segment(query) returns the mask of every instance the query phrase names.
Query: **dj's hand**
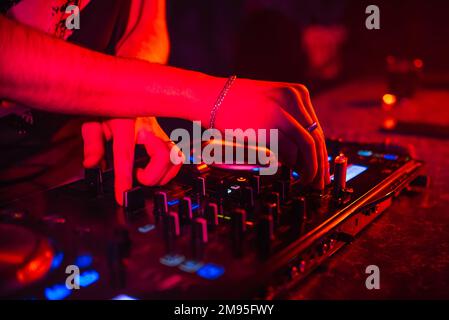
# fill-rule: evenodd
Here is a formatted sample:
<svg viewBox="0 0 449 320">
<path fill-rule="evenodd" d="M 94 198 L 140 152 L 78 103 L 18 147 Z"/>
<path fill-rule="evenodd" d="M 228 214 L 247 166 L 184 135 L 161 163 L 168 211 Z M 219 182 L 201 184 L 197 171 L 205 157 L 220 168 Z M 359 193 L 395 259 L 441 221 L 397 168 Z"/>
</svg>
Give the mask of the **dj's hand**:
<svg viewBox="0 0 449 320">
<path fill-rule="evenodd" d="M 308 90 L 303 85 L 295 84 L 237 79 L 232 86 L 216 114 L 215 127 L 220 130 L 240 128 L 244 130 L 249 129 L 279 129 L 279 158 L 282 163 L 294 168 L 300 172 L 304 184 L 312 184 L 312 187 L 322 190 L 326 184 L 330 183 L 328 158 L 323 131 L 313 108 Z M 310 132 L 306 130 L 315 122 L 319 125 L 316 129 Z"/>
<path fill-rule="evenodd" d="M 123 206 L 123 192 L 133 187 L 133 180 L 134 150 L 136 143 L 144 145 L 147 152 L 151 158 L 145 169 L 137 169 L 137 178 L 139 182 L 147 186 L 160 185 L 164 185 L 177 175 L 180 169 L 181 165 L 174 165 L 170 160 L 170 151 L 173 145 L 169 138 L 160 127 L 155 118 L 145 117 L 146 118 L 128 119 L 113 119 L 102 122 L 88 122 L 83 124 L 82 129 L 82 134 L 84 142 L 84 167 L 89 168 L 99 166 L 103 160 L 105 151 L 105 141 L 113 140 L 114 169 L 115 175 L 114 188 L 116 201 Z"/>
</svg>

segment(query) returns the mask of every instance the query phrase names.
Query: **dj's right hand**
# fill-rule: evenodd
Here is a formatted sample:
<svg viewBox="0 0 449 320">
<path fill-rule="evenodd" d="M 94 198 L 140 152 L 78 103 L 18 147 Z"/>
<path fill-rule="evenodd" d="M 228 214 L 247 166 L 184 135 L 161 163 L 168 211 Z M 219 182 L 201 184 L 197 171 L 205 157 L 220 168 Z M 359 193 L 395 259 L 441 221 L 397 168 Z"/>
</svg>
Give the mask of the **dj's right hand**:
<svg viewBox="0 0 449 320">
<path fill-rule="evenodd" d="M 215 127 L 220 130 L 240 128 L 244 130 L 249 129 L 279 129 L 279 157 L 280 161 L 297 170 L 301 175 L 303 184 L 310 184 L 313 188 L 322 190 L 330 181 L 328 157 L 325 143 L 324 134 L 311 102 L 310 96 L 306 87 L 300 84 L 282 83 L 237 79 L 232 86 L 216 114 Z M 307 130 L 316 121 L 318 128 L 310 132 Z"/>
<path fill-rule="evenodd" d="M 119 205 L 123 205 L 123 193 L 133 187 L 134 157 L 135 144 L 140 144 L 144 146 L 149 157 L 151 158 L 146 167 L 137 169 L 136 174 L 137 180 L 142 184 L 147 186 L 164 185 L 176 176 L 181 167 L 181 164 L 173 164 L 170 160 L 170 154 L 172 147 L 176 148 L 163 130 L 159 125 L 156 119 L 151 117 L 140 117 L 136 119 L 112 119 L 101 122 L 87 122 L 82 125 L 82 133 L 84 144 L 84 159 L 83 164 L 85 168 L 99 167 L 104 159 L 105 151 L 105 141 L 113 140 L 113 164 L 115 177 L 114 182 L 114 192 L 116 201 Z M 178 148 L 179 155 L 184 161 L 184 156 Z"/>
</svg>

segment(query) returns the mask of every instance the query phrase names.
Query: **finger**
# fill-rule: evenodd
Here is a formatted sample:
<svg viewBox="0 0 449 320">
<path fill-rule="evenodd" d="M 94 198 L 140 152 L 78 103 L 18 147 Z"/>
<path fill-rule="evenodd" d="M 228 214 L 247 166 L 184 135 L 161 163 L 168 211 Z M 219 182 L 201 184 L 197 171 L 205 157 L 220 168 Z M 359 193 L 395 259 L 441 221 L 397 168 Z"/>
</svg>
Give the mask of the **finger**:
<svg viewBox="0 0 449 320">
<path fill-rule="evenodd" d="M 309 112 L 306 101 L 306 95 L 307 89 L 303 88 L 301 91 L 294 86 L 290 85 L 283 90 L 286 97 L 290 98 L 290 103 L 286 106 L 288 111 L 297 121 L 303 128 L 307 128 L 315 122 L 316 115 L 314 119 Z M 325 182 L 324 181 L 326 169 L 328 165 L 324 157 L 323 146 L 325 149 L 325 143 L 324 138 L 319 127 L 309 134 L 314 139 L 318 164 L 317 173 L 311 184 L 312 188 L 320 190 L 324 189 Z"/>
<path fill-rule="evenodd" d="M 326 172 L 328 166 L 327 157 L 325 157 L 325 152 L 323 147 L 324 143 L 322 136 L 317 132 L 315 132 L 319 129 L 316 130 L 311 134 L 314 139 L 317 153 L 317 160 L 319 165 L 318 168 L 317 175 L 312 183 L 312 188 L 319 190 L 323 190 L 325 186 L 325 170 Z"/>
<path fill-rule="evenodd" d="M 185 157 L 181 150 L 174 144 L 170 143 L 168 152 L 170 153 L 172 152 L 172 148 L 177 148 L 175 149 L 178 153 L 178 154 L 182 159 L 181 163 L 176 165 L 171 162 L 170 161 L 169 169 L 166 174 L 159 183 L 159 185 L 164 185 L 166 184 L 174 178 L 179 172 L 181 168 L 183 163 L 185 163 Z"/>
<path fill-rule="evenodd" d="M 171 181 L 172 179 L 176 177 L 180 170 L 182 166 L 182 164 L 178 164 L 180 165 L 172 165 L 166 174 L 158 184 L 159 185 L 164 185 Z"/>
<path fill-rule="evenodd" d="M 108 141 L 110 141 L 112 138 L 112 132 L 110 126 L 110 120 L 108 121 L 103 121 L 102 124 L 102 128 L 105 140 Z"/>
<path fill-rule="evenodd" d="M 131 189 L 133 184 L 133 168 L 134 158 L 135 140 L 134 119 L 111 119 L 109 123 L 113 138 L 113 148 L 114 168 L 115 178 L 114 183 L 115 197 L 117 202 L 121 205 L 123 205 L 123 195 L 125 191 Z"/>
<path fill-rule="evenodd" d="M 308 89 L 304 86 L 300 84 L 288 83 L 283 83 L 282 85 L 287 96 L 293 96 L 291 105 L 289 106 L 288 110 L 293 116 L 299 120 L 304 119 L 311 122 L 300 122 L 305 128 L 316 122 L 319 127 L 315 130 L 320 136 L 314 136 L 317 142 L 323 150 L 319 153 L 323 155 L 322 163 L 324 163 L 324 168 L 323 173 L 325 182 L 330 183 L 329 172 L 329 164 L 327 160 L 328 156 L 323 130 L 319 120 L 313 107 Z M 293 92 L 288 88 L 294 88 Z M 303 116 L 308 115 L 308 118 Z M 301 103 L 297 104 L 299 100 Z"/>
<path fill-rule="evenodd" d="M 100 165 L 105 153 L 104 144 L 104 140 L 102 126 L 101 122 L 87 122 L 82 125 L 82 134 L 84 145 L 84 157 L 83 166 L 86 168 L 91 168 Z"/>
<path fill-rule="evenodd" d="M 295 143 L 299 150 L 298 154 L 300 159 L 295 159 L 296 165 L 293 167 L 298 170 L 302 175 L 302 183 L 307 184 L 312 182 L 316 176 L 318 171 L 318 162 L 316 146 L 313 138 L 290 114 L 283 110 L 278 114 L 278 120 L 280 130 Z M 298 164 L 302 165 L 298 169 Z"/>
<path fill-rule="evenodd" d="M 328 170 L 328 165 L 325 149 L 325 142 L 323 134 L 317 118 L 310 101 L 310 97 L 306 88 L 300 85 L 290 85 L 285 91 L 288 96 L 292 96 L 291 102 L 288 109 L 293 116 L 296 118 L 302 127 L 307 128 L 315 122 L 318 124 L 318 128 L 313 131 L 311 135 L 315 142 L 318 164 L 318 171 L 316 176 L 312 183 L 312 188 L 320 190 L 323 190 L 326 183 L 325 181 L 326 173 Z"/>
<path fill-rule="evenodd" d="M 325 185 L 329 184 L 330 182 L 329 163 L 328 158 L 328 154 L 326 146 L 324 132 L 319 120 L 317 116 L 311 100 L 310 93 L 305 86 L 299 85 L 294 85 L 301 97 L 304 105 L 313 121 L 317 123 L 318 127 L 316 131 L 320 134 L 322 142 L 321 145 L 323 157 L 323 164 L 324 162 L 323 170 L 324 176 L 323 180 Z"/>
<path fill-rule="evenodd" d="M 330 167 L 328 151 L 327 152 L 326 143 L 323 148 L 323 150 L 325 161 L 325 170 L 324 181 L 325 185 L 329 185 L 331 183 L 330 174 Z"/>
<path fill-rule="evenodd" d="M 149 162 L 145 168 L 137 170 L 137 178 L 139 182 L 147 186 L 151 186 L 158 185 L 164 178 L 166 176 L 173 165 L 170 159 L 170 152 L 167 146 L 167 143 L 150 132 L 140 132 L 138 143 L 143 144 L 150 158 Z"/>
<path fill-rule="evenodd" d="M 302 162 L 302 157 L 299 156 L 299 149 L 297 144 L 286 134 L 282 130 L 279 133 L 279 160 L 282 165 L 286 165 L 290 168 L 302 168 L 305 166 Z"/>
</svg>

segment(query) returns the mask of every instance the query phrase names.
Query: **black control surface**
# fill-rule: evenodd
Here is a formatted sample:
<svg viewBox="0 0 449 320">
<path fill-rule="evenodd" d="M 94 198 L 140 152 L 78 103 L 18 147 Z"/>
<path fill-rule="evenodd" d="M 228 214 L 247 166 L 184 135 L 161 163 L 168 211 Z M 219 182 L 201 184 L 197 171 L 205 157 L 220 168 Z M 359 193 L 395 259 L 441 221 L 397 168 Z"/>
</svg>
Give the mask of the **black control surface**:
<svg viewBox="0 0 449 320">
<path fill-rule="evenodd" d="M 331 173 L 335 181 L 322 192 L 311 190 L 301 185 L 301 175 L 287 168 L 280 168 L 275 176 L 260 176 L 257 170 L 227 170 L 199 165 L 185 165 L 176 179 L 164 187 L 136 187 L 124 194 L 124 208 L 116 205 L 113 198 L 113 172 L 104 173 L 99 170 L 87 170 L 85 179 L 64 186 L 2 205 L 0 211 L 1 227 L 0 296 L 30 299 L 110 299 L 114 298 L 163 299 L 267 298 L 281 297 L 323 261 L 347 243 L 391 204 L 391 200 L 417 177 L 422 164 L 405 154 L 391 153 L 381 146 L 330 141 L 327 146 L 330 153 Z M 66 288 L 66 268 L 69 264 L 80 268 L 79 290 Z M 15 256 L 9 248 L 13 245 L 21 248 L 21 256 Z M 27 239 L 10 236 L 25 233 Z"/>
</svg>

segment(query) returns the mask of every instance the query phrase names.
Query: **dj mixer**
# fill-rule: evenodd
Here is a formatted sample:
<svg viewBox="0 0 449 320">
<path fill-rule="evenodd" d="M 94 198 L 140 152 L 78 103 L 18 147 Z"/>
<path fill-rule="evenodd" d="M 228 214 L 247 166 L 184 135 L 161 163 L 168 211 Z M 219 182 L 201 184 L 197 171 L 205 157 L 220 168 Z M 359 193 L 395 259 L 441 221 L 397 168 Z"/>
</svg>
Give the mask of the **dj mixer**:
<svg viewBox="0 0 449 320">
<path fill-rule="evenodd" d="M 163 188 L 138 186 L 124 193 L 125 205 L 121 207 L 115 204 L 113 190 L 113 172 L 96 169 L 86 170 L 85 179 L 0 205 L 0 296 L 5 298 L 26 299 L 282 299 L 306 277 L 313 274 L 314 269 L 344 246 L 353 241 L 360 232 L 390 206 L 393 200 L 405 189 L 410 189 L 421 180 L 422 163 L 399 151 L 393 152 L 384 145 L 351 143 L 339 141 L 327 141 L 331 166 L 332 183 L 323 191 L 312 190 L 301 184 L 301 174 L 281 166 L 275 176 L 260 176 L 258 167 L 236 167 L 224 169 L 205 165 L 184 165 L 177 177 Z"/>
</svg>

